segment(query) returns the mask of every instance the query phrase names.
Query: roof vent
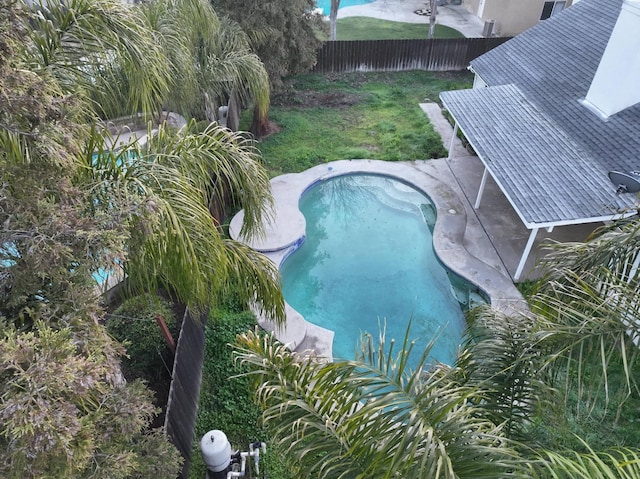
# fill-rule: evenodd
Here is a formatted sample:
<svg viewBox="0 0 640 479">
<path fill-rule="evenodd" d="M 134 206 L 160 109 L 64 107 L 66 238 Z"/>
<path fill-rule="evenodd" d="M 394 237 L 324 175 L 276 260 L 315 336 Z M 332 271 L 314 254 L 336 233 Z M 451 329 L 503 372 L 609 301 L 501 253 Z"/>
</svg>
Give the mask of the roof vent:
<svg viewBox="0 0 640 479">
<path fill-rule="evenodd" d="M 610 171 L 608 174 L 609 178 L 616 187 L 616 194 L 625 193 L 636 193 L 640 192 L 640 172 L 634 171 L 629 174 L 615 171 Z"/>
</svg>

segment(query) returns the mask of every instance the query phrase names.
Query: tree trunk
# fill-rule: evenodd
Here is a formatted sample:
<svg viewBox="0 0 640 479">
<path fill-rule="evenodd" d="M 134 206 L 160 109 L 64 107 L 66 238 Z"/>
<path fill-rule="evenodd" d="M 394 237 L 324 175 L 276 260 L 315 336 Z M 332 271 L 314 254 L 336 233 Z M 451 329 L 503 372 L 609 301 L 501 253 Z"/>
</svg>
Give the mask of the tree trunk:
<svg viewBox="0 0 640 479">
<path fill-rule="evenodd" d="M 337 35 L 337 15 L 340 3 L 340 0 L 331 0 L 330 15 L 330 40 L 335 42 Z"/>
<path fill-rule="evenodd" d="M 204 112 L 206 120 L 210 122 L 213 122 L 217 120 L 217 106 L 210 96 L 206 91 L 204 94 Z"/>
<path fill-rule="evenodd" d="M 251 134 L 252 133 L 258 138 L 265 136 L 268 132 L 269 119 L 268 118 L 268 112 L 261 114 L 258 108 L 254 107 L 252 124 L 250 130 Z"/>
<path fill-rule="evenodd" d="M 229 110 L 228 108 L 227 128 L 233 131 L 238 131 L 239 129 L 241 110 L 241 102 L 236 91 L 235 90 L 231 92 L 229 97 L 228 104 Z"/>
<path fill-rule="evenodd" d="M 436 21 L 437 9 L 437 4 L 436 0 L 430 0 L 430 19 L 429 34 L 428 38 L 433 39 L 434 37 Z"/>
</svg>

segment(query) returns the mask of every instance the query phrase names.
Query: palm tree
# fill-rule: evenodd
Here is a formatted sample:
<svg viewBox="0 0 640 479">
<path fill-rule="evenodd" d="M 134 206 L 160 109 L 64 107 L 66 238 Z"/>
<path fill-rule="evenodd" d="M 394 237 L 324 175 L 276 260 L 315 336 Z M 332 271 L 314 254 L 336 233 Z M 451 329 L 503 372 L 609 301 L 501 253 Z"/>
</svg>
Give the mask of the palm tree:
<svg viewBox="0 0 640 479">
<path fill-rule="evenodd" d="M 81 179 L 83 186 L 95 190 L 93 209 L 103 215 L 119 215 L 123 204 L 131 206 L 130 235 L 126 256 L 117 259 L 134 290 L 153 291 L 159 286 L 165 287 L 192 308 L 207 306 L 220 297 L 236 290 L 245 303 L 255 303 L 264 314 L 275 319 L 284 318 L 284 304 L 279 290 L 277 269 L 269 260 L 244 245 L 225 238 L 210 211 L 211 204 L 233 201 L 230 206 L 244 207 L 246 218 L 243 228 L 248 236 L 259 234 L 271 201 L 268 175 L 260 163 L 259 153 L 245 137 L 213 124 L 203 132 L 197 132 L 197 124 L 193 121 L 179 132 L 173 132 L 167 125 L 160 125 L 157 132 L 151 133 L 144 147 L 135 142 L 123 151 L 107 151 L 102 143 L 99 154 L 92 155 L 93 146 L 86 155 L 85 175 Z"/>
<path fill-rule="evenodd" d="M 487 306 L 470 312 L 467 340 L 453 370 L 437 364 L 428 370 L 422 361 L 416 372 L 407 371 L 404 359 L 411 348 L 406 339 L 396 359 L 366 342 L 361 360 L 323 364 L 292 354 L 269 338 L 250 333 L 239 338 L 239 359 L 249 366 L 249 374 L 255 378 L 257 400 L 264 409 L 263 420 L 274 425 L 277 438 L 299 462 L 302 468 L 323 476 L 348 477 L 440 477 L 463 477 L 467 472 L 473 477 L 506 477 L 511 474 L 535 478 L 640 478 L 640 449 L 616 447 L 597 453 L 584 441 L 580 442 L 582 451 L 547 449 L 538 445 L 530 432 L 539 413 L 564 407 L 562 397 L 575 381 L 581 394 L 594 404 L 601 395 L 606 405 L 614 392 L 610 371 L 617 369 L 623 372 L 617 393 L 621 403 L 633 394 L 638 398 L 637 369 L 639 323 L 638 302 L 640 219 L 610 225 L 584 244 L 559 245 L 547 265 L 547 276 L 531 300 L 532 314 L 510 317 Z M 469 450 L 461 453 L 446 432 L 455 430 Z M 436 473 L 418 468 L 435 462 L 448 465 Z M 462 456 L 471 459 L 466 466 Z"/>
<path fill-rule="evenodd" d="M 337 17 L 340 4 L 340 0 L 331 0 L 330 9 L 330 16 L 329 14 L 330 22 L 330 40 L 335 41 L 337 38 Z"/>
<path fill-rule="evenodd" d="M 550 364 L 568 371 L 568 378 L 574 378 L 578 388 L 591 398 L 591 403 L 596 405 L 600 390 L 606 406 L 613 393 L 609 378 L 615 368 L 622 370 L 622 387 L 616 392 L 622 395 L 621 406 L 630 395 L 640 396 L 636 374 L 639 355 L 638 344 L 640 337 L 640 298 L 638 294 L 640 283 L 640 221 L 636 218 L 618 222 L 600 229 L 585 243 L 557 245 L 545 264 L 546 276 L 532 302 L 532 309 L 540 318 L 541 329 L 539 340 L 546 349 Z"/>
<path fill-rule="evenodd" d="M 169 70 L 165 54 L 140 9 L 117 0 L 73 0 L 66 2 L 40 0 L 32 5 L 37 13 L 31 16 L 29 45 L 25 45 L 21 52 L 31 71 L 40 74 L 45 71 L 53 77 L 64 93 L 79 95 L 89 100 L 84 104 L 90 115 L 99 115 L 105 118 L 140 112 L 147 114 L 158 113 L 169 90 Z"/>
<path fill-rule="evenodd" d="M 626 399 L 640 397 L 638 385 L 638 340 L 640 332 L 638 290 L 640 255 L 640 220 L 636 219 L 618 222 L 600 229 L 585 243 L 554 245 L 552 254 L 544 261 L 545 277 L 538 283 L 537 292 L 530 299 L 532 315 L 518 317 L 507 317 L 489 308 L 474 311 L 469 327 L 467 349 L 460 366 L 465 372 L 466 384 L 475 384 L 488 391 L 481 406 L 495 422 L 505 424 L 508 435 L 531 442 L 529 434 L 533 419 L 540 416 L 540 411 L 562 410 L 576 418 L 589 418 L 597 406 L 608 408 L 614 398 L 618 404 L 614 422 L 619 421 Z M 596 452 L 584 441 L 578 438 L 577 445 L 584 452 L 547 450 L 534 447 L 522 453 L 532 459 L 531 474 L 535 477 L 607 477 L 640 478 L 639 449 L 614 447 L 607 452 Z M 569 412 L 567 399 L 570 391 L 576 391 L 575 408 Z"/>
<path fill-rule="evenodd" d="M 52 73 L 64 89 L 90 98 L 90 112 L 107 119 L 142 112 L 145 117 L 159 114 L 163 106 L 175 109 L 189 118 L 216 120 L 215 112 L 219 103 L 236 94 L 239 102 L 255 101 L 256 111 L 263 118 L 267 118 L 269 106 L 269 80 L 265 69 L 257 56 L 250 51 L 248 39 L 234 23 L 220 21 L 208 2 L 201 0 L 161 0 L 135 5 L 109 0 L 74 0 L 65 3 L 42 0 L 34 4 L 39 14 L 34 16 L 32 38 L 35 47 L 24 50 L 33 69 L 46 70 Z M 212 112 L 205 116 L 207 100 Z"/>
<path fill-rule="evenodd" d="M 155 31 L 158 39 L 168 56 L 173 81 L 166 103 L 169 108 L 186 116 L 213 121 L 217 119 L 217 107 L 231 100 L 243 103 L 255 102 L 256 113 L 262 118 L 267 118 L 269 107 L 269 77 L 260 59 L 251 51 L 248 38 L 236 24 L 228 19 L 221 21 L 212 8 L 210 3 L 204 0 L 157 0 L 142 5 L 143 12 Z"/>
<path fill-rule="evenodd" d="M 162 126 L 143 149 L 129 144 L 130 153 L 108 153 L 98 128 L 76 130 L 86 142 L 80 144 L 78 185 L 96 195 L 93 213 L 109 214 L 130 226 L 125 255 L 112 255 L 126 271 L 134 290 L 167 286 L 192 307 L 207 305 L 234 286 L 243 286 L 243 298 L 257 304 L 271 317 L 282 319 L 284 310 L 275 270 L 271 264 L 247 248 L 223 238 L 220 229 L 208 210 L 230 199 L 248 212 L 245 228 L 249 234 L 256 234 L 269 210 L 270 186 L 256 149 L 244 137 L 211 127 L 200 133 L 192 123 L 184 132 L 173 135 L 166 126 Z M 111 0 L 73 0 L 69 3 L 45 2 L 38 4 L 23 53 L 25 62 L 38 74 L 50 74 L 62 93 L 76 96 L 81 121 L 88 121 L 95 115 L 108 116 L 120 114 L 158 115 L 165 101 L 188 108 L 210 91 L 214 97 L 237 93 L 241 99 L 256 98 L 259 112 L 266 115 L 269 99 L 268 78 L 256 56 L 249 53 L 241 39 L 223 28 L 209 5 L 201 0 L 158 1 L 142 7 Z M 142 223 L 146 229 L 135 229 Z"/>
</svg>

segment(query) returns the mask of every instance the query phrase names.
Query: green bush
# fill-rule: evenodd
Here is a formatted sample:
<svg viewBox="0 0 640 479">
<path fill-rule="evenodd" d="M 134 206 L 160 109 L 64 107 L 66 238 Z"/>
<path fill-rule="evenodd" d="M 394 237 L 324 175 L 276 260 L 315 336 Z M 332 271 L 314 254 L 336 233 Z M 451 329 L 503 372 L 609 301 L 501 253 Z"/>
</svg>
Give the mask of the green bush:
<svg viewBox="0 0 640 479">
<path fill-rule="evenodd" d="M 141 378 L 153 383 L 166 375 L 167 370 L 170 376 L 173 356 L 163 337 L 156 320 L 156 315 L 162 315 L 173 337 L 177 339 L 178 325 L 170 305 L 166 300 L 154 295 L 142 295 L 127 300 L 112 313 L 106 324 L 107 329 L 114 338 L 125 345 L 128 354 L 123 360 L 123 368 L 125 376 L 130 379 Z"/>
</svg>

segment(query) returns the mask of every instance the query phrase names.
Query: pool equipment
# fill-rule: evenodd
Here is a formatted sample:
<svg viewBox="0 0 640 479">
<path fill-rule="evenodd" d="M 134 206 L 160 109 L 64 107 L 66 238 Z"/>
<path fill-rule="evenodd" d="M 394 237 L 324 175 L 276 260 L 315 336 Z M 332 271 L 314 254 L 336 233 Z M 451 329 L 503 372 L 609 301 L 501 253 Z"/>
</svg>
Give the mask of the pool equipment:
<svg viewBox="0 0 640 479">
<path fill-rule="evenodd" d="M 267 452 L 265 443 L 258 441 L 249 444 L 249 451 L 244 452 L 236 451 L 232 453 L 230 444 L 225 433 L 219 430 L 211 430 L 202 437 L 200 444 L 203 459 L 207 467 L 207 474 L 206 479 L 229 479 L 243 477 L 249 479 L 266 478 L 264 470 L 260 476 L 259 462 L 261 449 L 263 454 Z M 251 461 L 247 461 L 253 457 L 253 467 Z"/>
</svg>

